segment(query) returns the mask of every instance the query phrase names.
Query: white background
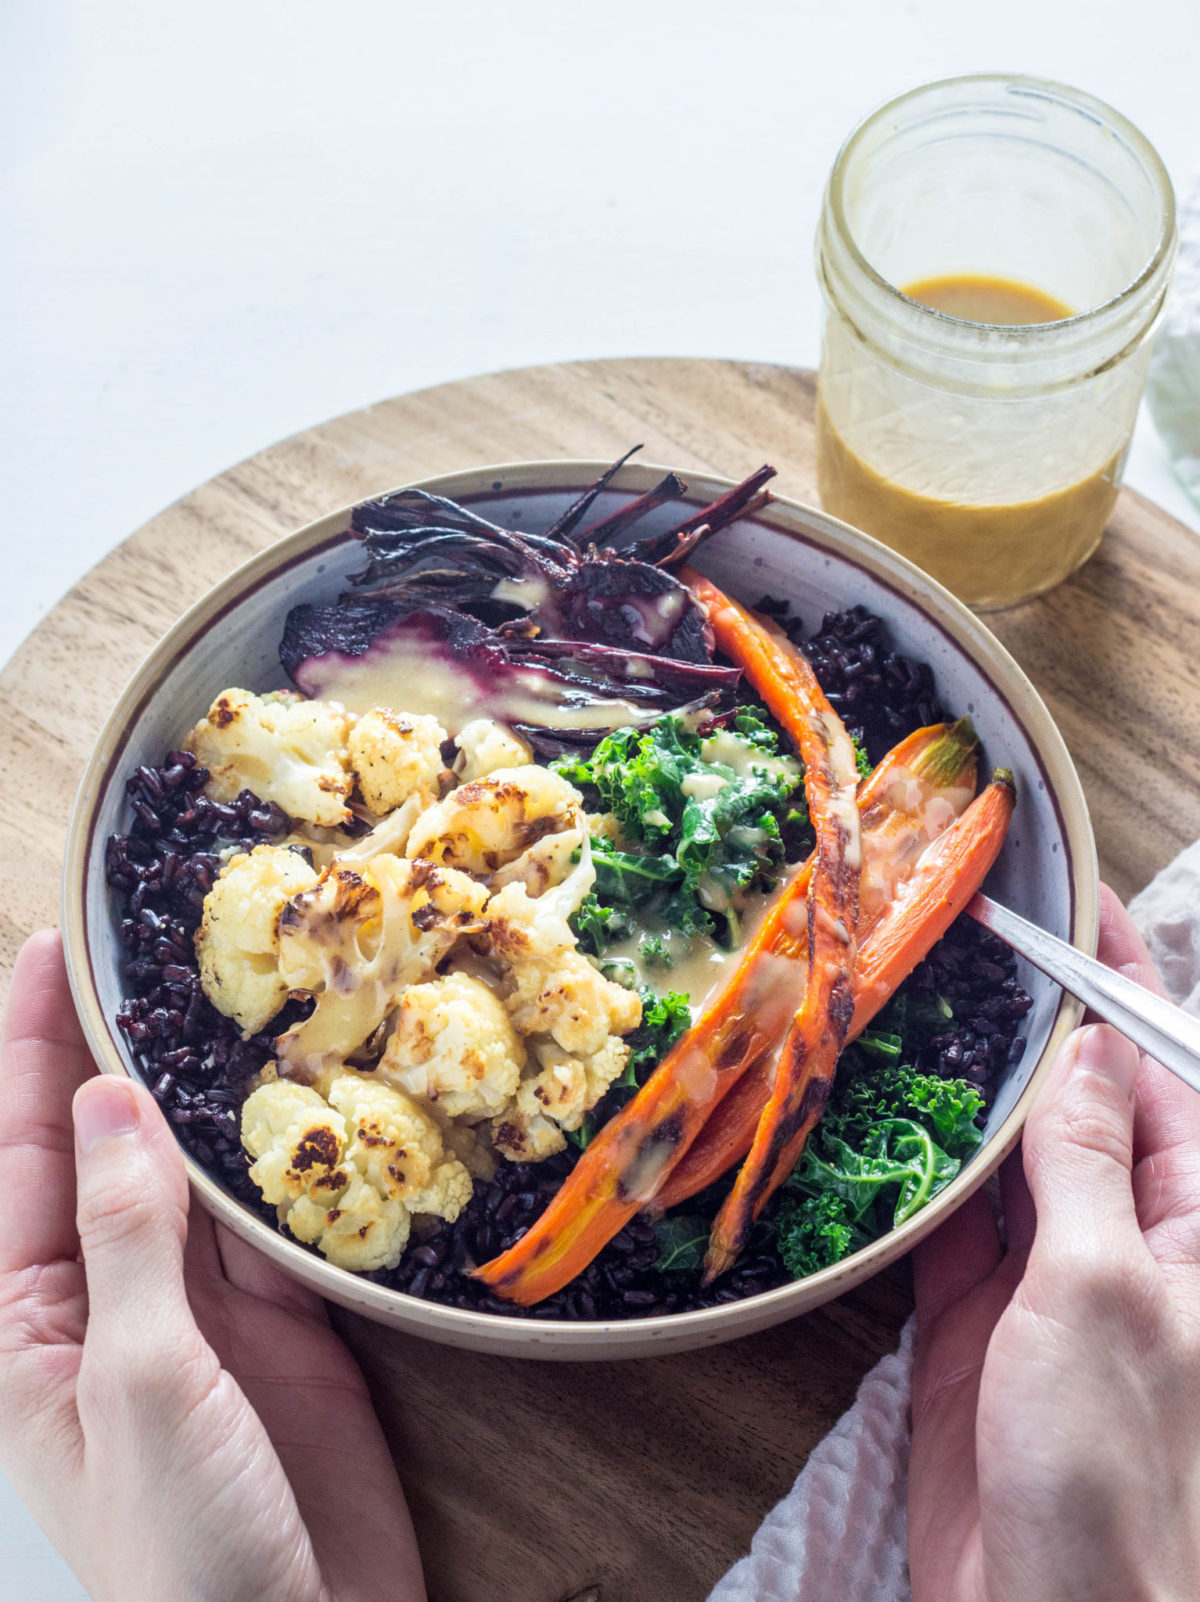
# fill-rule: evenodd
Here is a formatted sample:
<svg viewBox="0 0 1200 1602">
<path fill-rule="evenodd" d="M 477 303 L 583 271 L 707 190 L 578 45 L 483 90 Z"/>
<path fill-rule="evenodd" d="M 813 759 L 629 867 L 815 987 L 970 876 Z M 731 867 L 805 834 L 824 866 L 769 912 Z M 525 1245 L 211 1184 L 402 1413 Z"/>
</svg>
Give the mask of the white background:
<svg viewBox="0 0 1200 1602">
<path fill-rule="evenodd" d="M 0 534 L 0 661 L 77 578 L 125 535 L 189 488 L 281 436 L 394 393 L 486 370 L 578 357 L 682 353 L 815 364 L 818 326 L 810 247 L 824 179 L 842 136 L 874 104 L 922 81 L 967 71 L 1016 70 L 1070 81 L 1115 104 L 1155 141 L 1179 187 L 1200 157 L 1200 23 L 1193 0 L 705 0 L 574 5 L 567 0 L 455 0 L 454 4 L 132 0 L 0 0 L 0 456 L 5 502 Z M 0 1570 L 5 1594 L 30 1602 L 76 1602 L 82 1594 L 0 1479 Z M 1200 529 L 1146 421 L 1141 421 L 1127 479 Z"/>
</svg>

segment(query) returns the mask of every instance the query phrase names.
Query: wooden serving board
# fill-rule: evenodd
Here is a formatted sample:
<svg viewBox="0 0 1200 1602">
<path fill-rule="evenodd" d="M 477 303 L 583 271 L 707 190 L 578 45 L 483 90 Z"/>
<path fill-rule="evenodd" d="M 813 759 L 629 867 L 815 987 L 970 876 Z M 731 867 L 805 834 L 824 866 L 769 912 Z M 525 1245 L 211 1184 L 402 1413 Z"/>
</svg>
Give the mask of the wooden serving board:
<svg viewBox="0 0 1200 1602">
<path fill-rule="evenodd" d="M 755 1527 L 853 1396 L 863 1373 L 895 1343 L 911 1302 L 903 1265 L 821 1311 L 733 1345 L 684 1356 L 597 1366 L 515 1362 L 449 1351 L 337 1312 L 338 1325 L 364 1365 L 410 1496 L 435 1602 L 696 1602 L 748 1545 Z M 322 425 L 267 449 L 186 496 L 109 555 L 48 615 L 0 676 L 0 982 L 5 988 L 18 945 L 33 928 L 57 921 L 61 849 L 75 786 L 97 732 L 124 681 L 166 626 L 232 567 L 312 517 L 397 484 L 477 464 L 562 456 L 610 459 L 640 440 L 647 460 L 739 477 L 769 459 L 779 470 L 779 494 L 816 500 L 811 372 L 734 362 L 662 359 L 572 363 L 485 376 L 400 397 Z M 1084 780 L 1105 877 L 1127 898 L 1200 832 L 1200 538 L 1142 497 L 1125 490 L 1098 556 L 1052 594 L 987 620 L 1037 684 L 1059 722 Z"/>
</svg>

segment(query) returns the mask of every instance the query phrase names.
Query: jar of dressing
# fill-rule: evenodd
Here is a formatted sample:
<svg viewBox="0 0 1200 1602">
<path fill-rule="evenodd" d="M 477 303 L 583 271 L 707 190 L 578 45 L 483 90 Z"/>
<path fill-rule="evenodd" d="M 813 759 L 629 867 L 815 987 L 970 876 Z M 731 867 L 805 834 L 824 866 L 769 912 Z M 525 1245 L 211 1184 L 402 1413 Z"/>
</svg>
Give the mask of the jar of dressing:
<svg viewBox="0 0 1200 1602">
<path fill-rule="evenodd" d="M 975 76 L 928 85 L 884 105 L 854 130 L 837 157 L 826 193 L 815 253 L 825 304 L 817 425 L 819 493 L 824 509 L 890 544 L 976 608 L 1011 606 L 1058 583 L 1093 553 L 1115 501 L 1145 376 L 1150 339 L 1169 286 L 1176 242 L 1173 192 L 1161 159 L 1139 131 L 1103 103 L 1065 86 L 1013 76 Z"/>
</svg>

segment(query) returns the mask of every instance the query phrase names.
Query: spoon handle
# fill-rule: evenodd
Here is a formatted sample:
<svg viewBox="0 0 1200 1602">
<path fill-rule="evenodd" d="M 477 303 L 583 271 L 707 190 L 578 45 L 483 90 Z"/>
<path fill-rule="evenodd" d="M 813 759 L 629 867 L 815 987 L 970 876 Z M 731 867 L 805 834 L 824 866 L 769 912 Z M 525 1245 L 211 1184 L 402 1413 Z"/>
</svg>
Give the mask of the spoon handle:
<svg viewBox="0 0 1200 1602">
<path fill-rule="evenodd" d="M 981 894 L 976 894 L 966 909 L 969 914 L 1146 1052 L 1194 1089 L 1200 1091 L 1200 1019 Z"/>
</svg>

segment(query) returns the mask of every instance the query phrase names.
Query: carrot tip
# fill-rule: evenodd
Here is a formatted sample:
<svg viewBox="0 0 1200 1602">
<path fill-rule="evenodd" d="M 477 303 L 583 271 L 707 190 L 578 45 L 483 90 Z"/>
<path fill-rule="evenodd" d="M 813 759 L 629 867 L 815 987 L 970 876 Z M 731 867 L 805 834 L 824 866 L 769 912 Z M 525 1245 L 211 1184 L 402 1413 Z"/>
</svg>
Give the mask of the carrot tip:
<svg viewBox="0 0 1200 1602">
<path fill-rule="evenodd" d="M 701 1286 L 705 1289 L 731 1268 L 736 1257 L 726 1246 L 711 1241 L 705 1257 Z"/>
</svg>

